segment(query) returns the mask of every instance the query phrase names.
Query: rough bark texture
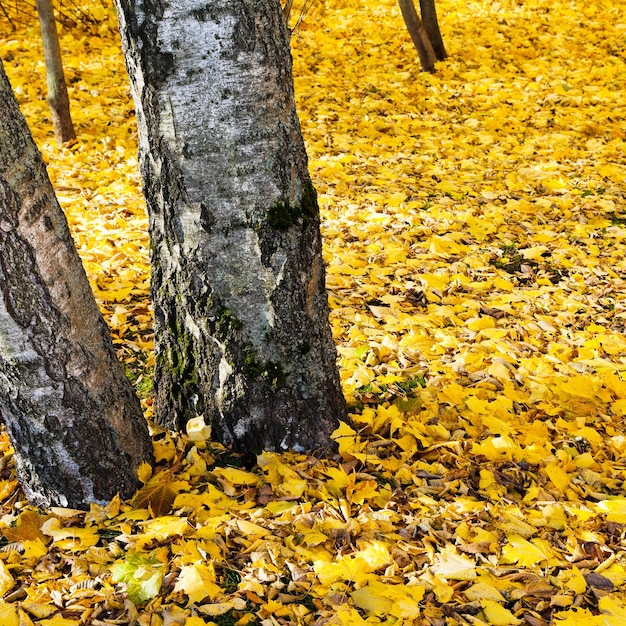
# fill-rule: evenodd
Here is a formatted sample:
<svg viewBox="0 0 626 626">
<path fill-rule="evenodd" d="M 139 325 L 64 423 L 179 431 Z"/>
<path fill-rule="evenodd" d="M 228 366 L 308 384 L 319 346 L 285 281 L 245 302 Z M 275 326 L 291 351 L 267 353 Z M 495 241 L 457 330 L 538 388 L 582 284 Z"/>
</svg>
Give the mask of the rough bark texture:
<svg viewBox="0 0 626 626">
<path fill-rule="evenodd" d="M 151 461 L 152 451 L 146 423 L 138 401 L 115 356 L 107 328 L 98 310 L 68 228 L 66 219 L 57 202 L 40 155 L 33 141 L 0 62 L 0 239 L 0 412 L 14 447 L 18 475 L 28 500 L 39 506 L 56 505 L 83 508 L 91 502 L 106 502 L 118 493 L 128 498 L 137 487 L 136 470 L 141 461 Z"/>
<path fill-rule="evenodd" d="M 415 8 L 413 0 L 399 0 L 399 5 L 408 31 L 415 46 L 419 56 L 423 71 L 433 73 L 435 68 L 435 63 L 437 59 L 431 42 L 422 22 Z"/>
<path fill-rule="evenodd" d="M 180 0 L 174 3 L 151 0 L 118 0 L 121 33 L 138 116 L 141 164 L 149 212 L 152 244 L 152 290 L 155 308 L 156 339 L 155 410 L 159 423 L 178 428 L 194 415 L 202 414 L 218 440 L 250 454 L 266 449 L 312 450 L 329 445 L 328 435 L 346 415 L 336 364 L 336 353 L 329 327 L 317 199 L 307 171 L 307 159 L 294 103 L 290 50 L 285 22 L 278 0 Z"/>
<path fill-rule="evenodd" d="M 55 17 L 51 0 L 36 0 L 36 4 L 41 30 L 46 68 L 48 98 L 56 141 L 60 145 L 76 138 L 75 132 L 71 118 L 69 100 L 64 74 Z"/>
<path fill-rule="evenodd" d="M 446 60 L 447 55 L 439 26 L 436 9 L 435 0 L 419 0 L 421 17 L 424 28 L 432 45 L 435 54 L 438 61 Z"/>
</svg>

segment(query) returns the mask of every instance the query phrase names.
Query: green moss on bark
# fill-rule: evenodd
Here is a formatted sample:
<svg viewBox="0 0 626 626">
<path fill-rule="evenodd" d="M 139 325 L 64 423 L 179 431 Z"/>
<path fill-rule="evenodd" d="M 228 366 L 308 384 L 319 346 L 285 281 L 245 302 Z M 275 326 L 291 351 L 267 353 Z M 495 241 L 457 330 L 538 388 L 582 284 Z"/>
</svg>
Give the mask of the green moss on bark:
<svg viewBox="0 0 626 626">
<path fill-rule="evenodd" d="M 273 387 L 277 389 L 284 387 L 285 384 L 286 374 L 281 364 L 271 361 L 266 362 L 261 376 Z"/>
<path fill-rule="evenodd" d="M 219 307 L 217 314 L 216 330 L 223 335 L 227 334 L 229 330 L 240 331 L 243 327 L 242 322 L 229 310 L 223 307 Z"/>
<path fill-rule="evenodd" d="M 301 206 L 293 206 L 286 202 L 280 201 L 272 206 L 268 211 L 268 222 L 271 227 L 278 230 L 286 230 L 297 223 L 302 216 Z"/>
<path fill-rule="evenodd" d="M 317 216 L 319 212 L 317 193 L 311 181 L 307 181 L 303 190 L 301 202 L 303 214 L 307 217 L 312 218 Z"/>
<path fill-rule="evenodd" d="M 249 379 L 258 378 L 262 378 L 273 387 L 277 389 L 283 387 L 285 383 L 286 374 L 281 365 L 270 360 L 264 363 L 257 360 L 250 349 L 248 350 L 244 358 L 243 371 L 244 375 Z"/>
<path fill-rule="evenodd" d="M 201 412 L 201 407 L 190 406 L 190 398 L 198 396 L 199 378 L 193 350 L 193 339 L 177 321 L 167 328 L 172 338 L 164 353 L 157 355 L 158 364 L 162 371 L 167 373 L 172 381 L 171 390 L 174 406 L 181 406 L 183 415 L 182 423 L 186 423 L 190 419 L 195 416 L 196 412 Z"/>
<path fill-rule="evenodd" d="M 308 180 L 303 190 L 300 204 L 296 205 L 292 205 L 288 202 L 284 200 L 279 201 L 269 208 L 267 216 L 267 221 L 270 226 L 277 230 L 285 230 L 297 224 L 303 219 L 305 224 L 318 213 L 318 208 L 317 195 L 313 184 Z"/>
</svg>

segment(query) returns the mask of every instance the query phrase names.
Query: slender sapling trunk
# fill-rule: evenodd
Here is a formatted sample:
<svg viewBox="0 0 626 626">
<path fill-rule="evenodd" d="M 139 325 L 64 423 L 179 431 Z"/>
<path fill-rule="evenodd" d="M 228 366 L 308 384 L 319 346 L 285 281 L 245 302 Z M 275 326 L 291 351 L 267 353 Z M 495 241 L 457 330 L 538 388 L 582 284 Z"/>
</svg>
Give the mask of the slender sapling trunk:
<svg viewBox="0 0 626 626">
<path fill-rule="evenodd" d="M 434 72 L 435 67 L 435 63 L 437 59 L 433 46 L 421 20 L 415 8 L 413 0 L 399 0 L 399 4 L 407 29 L 416 48 L 423 70 L 430 73 Z"/>
<path fill-rule="evenodd" d="M 69 100 L 64 74 L 55 17 L 51 0 L 36 0 L 36 4 L 43 43 L 47 82 L 48 98 L 56 141 L 58 145 L 77 139 L 71 118 Z"/>
</svg>

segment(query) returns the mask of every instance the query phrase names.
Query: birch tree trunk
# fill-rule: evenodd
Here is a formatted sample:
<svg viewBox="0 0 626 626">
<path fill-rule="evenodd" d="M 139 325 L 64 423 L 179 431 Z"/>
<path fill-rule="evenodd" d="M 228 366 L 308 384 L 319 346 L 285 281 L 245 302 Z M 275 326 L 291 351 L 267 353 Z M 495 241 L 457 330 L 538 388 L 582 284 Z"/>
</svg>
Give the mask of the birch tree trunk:
<svg viewBox="0 0 626 626">
<path fill-rule="evenodd" d="M 0 239 L 0 412 L 14 448 L 18 476 L 28 500 L 35 505 L 86 508 L 90 502 L 106 502 L 118 493 L 125 497 L 131 496 L 137 486 L 136 470 L 141 461 L 151 461 L 151 443 L 139 403 L 115 356 L 107 328 L 98 310 L 68 228 L 66 219 L 57 202 L 41 157 L 33 141 L 0 62 Z"/>
<path fill-rule="evenodd" d="M 347 414 L 336 367 L 336 353 L 329 325 L 317 199 L 308 174 L 307 159 L 295 107 L 288 33 L 278 0 L 181 0 L 177 1 L 117 0 L 122 39 L 138 117 L 141 165 L 150 219 L 156 345 L 155 414 L 162 425 L 181 428 L 192 416 L 203 415 L 218 440 L 250 455 L 261 450 L 312 450 L 329 445 L 329 434 Z"/>
<path fill-rule="evenodd" d="M 76 135 L 71 118 L 69 100 L 63 68 L 57 29 L 52 0 L 35 0 L 39 19 L 43 45 L 46 70 L 48 98 L 56 141 L 58 145 L 76 139 Z"/>
</svg>

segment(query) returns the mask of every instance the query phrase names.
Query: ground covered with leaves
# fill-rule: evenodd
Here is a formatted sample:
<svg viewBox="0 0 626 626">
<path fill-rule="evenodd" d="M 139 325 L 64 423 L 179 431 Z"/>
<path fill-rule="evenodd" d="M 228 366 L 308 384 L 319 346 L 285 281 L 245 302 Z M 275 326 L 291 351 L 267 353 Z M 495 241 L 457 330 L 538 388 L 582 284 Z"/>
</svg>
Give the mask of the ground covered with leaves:
<svg viewBox="0 0 626 626">
<path fill-rule="evenodd" d="M 29 509 L 16 483 L 8 441 L 1 439 L 0 623 L 4 626 L 279 624 L 495 624 L 621 625 L 626 623 L 626 432 L 626 337 L 626 105 L 626 3 L 618 1 L 476 0 L 437 3 L 450 60 L 439 64 L 435 75 L 422 74 L 396 5 L 390 0 L 317 0 L 294 34 L 296 89 L 315 183 L 320 193 L 333 327 L 353 422 L 335 432 L 341 455 L 333 459 L 263 453 L 250 471 L 197 430 L 181 436 L 154 429 L 156 469 L 141 468 L 145 485 L 132 501 L 92 507 L 90 512 Z M 62 41 L 79 142 L 60 149 L 54 146 L 46 103 L 43 64 L 35 25 L 21 24 L 15 33 L 0 23 L 0 54 L 46 161 L 120 354 L 150 414 L 151 322 L 148 287 L 146 222 L 137 171 L 135 126 L 112 11 L 92 4 L 97 21 L 64 28 Z"/>
</svg>

